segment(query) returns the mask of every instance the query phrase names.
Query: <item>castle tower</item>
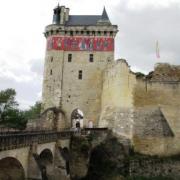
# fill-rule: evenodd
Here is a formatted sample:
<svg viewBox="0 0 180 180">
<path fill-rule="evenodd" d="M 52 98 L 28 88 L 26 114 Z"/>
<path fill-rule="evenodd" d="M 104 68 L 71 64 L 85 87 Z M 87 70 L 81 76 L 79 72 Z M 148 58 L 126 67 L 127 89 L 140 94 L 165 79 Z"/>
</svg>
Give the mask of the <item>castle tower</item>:
<svg viewBox="0 0 180 180">
<path fill-rule="evenodd" d="M 44 110 L 51 107 L 55 107 L 59 108 L 65 112 L 67 127 L 70 127 L 72 123 L 71 118 L 72 112 L 77 109 L 83 111 L 83 123 L 85 127 L 90 120 L 96 126 L 99 119 L 101 110 L 101 98 L 103 79 L 102 77 L 103 71 L 109 61 L 114 59 L 114 39 L 117 32 L 117 26 L 111 24 L 105 8 L 104 9 L 102 15 L 69 15 L 69 9 L 64 6 L 58 6 L 54 10 L 53 19 L 53 23 L 47 26 L 44 33 L 47 40 L 47 45 L 44 70 L 43 91 L 43 104 Z"/>
</svg>

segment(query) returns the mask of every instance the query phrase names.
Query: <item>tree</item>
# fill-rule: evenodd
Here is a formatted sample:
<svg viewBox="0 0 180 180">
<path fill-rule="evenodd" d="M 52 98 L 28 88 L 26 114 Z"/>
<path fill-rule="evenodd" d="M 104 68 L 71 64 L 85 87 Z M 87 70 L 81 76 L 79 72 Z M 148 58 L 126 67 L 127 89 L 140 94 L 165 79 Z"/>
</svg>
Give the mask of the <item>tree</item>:
<svg viewBox="0 0 180 180">
<path fill-rule="evenodd" d="M 35 119 L 40 117 L 41 109 L 41 104 L 43 104 L 39 101 L 37 101 L 34 106 L 31 106 L 30 109 L 25 111 L 25 115 L 28 120 L 30 119 L 32 119 L 30 120 Z"/>
<path fill-rule="evenodd" d="M 1 124 L 5 125 L 7 127 L 20 129 L 24 129 L 26 126 L 27 120 L 24 114 L 24 112 L 17 109 L 7 109 L 7 110 L 3 112 L 1 118 L 2 116 L 2 119 Z"/>
<path fill-rule="evenodd" d="M 0 91 L 0 124 L 12 128 L 24 129 L 26 126 L 27 121 L 25 116 L 24 112 L 18 109 L 18 104 L 16 100 L 15 101 L 16 91 L 13 89 L 10 88 L 5 90 Z"/>
<path fill-rule="evenodd" d="M 141 79 L 145 78 L 146 75 L 140 72 L 137 72 L 135 73 L 137 78 Z"/>
<path fill-rule="evenodd" d="M 6 109 L 10 109 L 14 108 L 18 106 L 18 104 L 15 100 L 16 92 L 14 89 L 8 89 L 0 91 L 0 112 Z"/>
</svg>

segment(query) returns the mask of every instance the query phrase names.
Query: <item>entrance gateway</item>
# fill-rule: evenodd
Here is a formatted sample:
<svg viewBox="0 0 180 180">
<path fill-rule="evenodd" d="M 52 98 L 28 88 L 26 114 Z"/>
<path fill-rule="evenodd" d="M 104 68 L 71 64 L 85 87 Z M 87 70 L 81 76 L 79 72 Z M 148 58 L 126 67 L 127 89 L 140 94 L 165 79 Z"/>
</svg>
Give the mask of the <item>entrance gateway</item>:
<svg viewBox="0 0 180 180">
<path fill-rule="evenodd" d="M 74 128 L 83 128 L 84 122 L 83 124 L 84 116 L 83 112 L 79 109 L 76 109 L 72 112 L 71 117 L 71 127 Z"/>
</svg>

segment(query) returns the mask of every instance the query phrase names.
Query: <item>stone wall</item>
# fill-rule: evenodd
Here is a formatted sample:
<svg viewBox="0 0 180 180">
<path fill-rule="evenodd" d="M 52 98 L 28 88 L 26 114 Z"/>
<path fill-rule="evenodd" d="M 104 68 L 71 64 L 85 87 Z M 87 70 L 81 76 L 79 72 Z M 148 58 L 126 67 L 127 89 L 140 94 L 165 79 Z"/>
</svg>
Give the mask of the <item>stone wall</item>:
<svg viewBox="0 0 180 180">
<path fill-rule="evenodd" d="M 136 151 L 148 154 L 168 155 L 180 153 L 180 144 L 178 140 L 180 136 L 180 120 L 179 122 L 180 114 L 179 110 L 180 108 L 180 83 L 172 81 L 171 82 L 161 81 L 143 81 L 139 80 L 136 85 L 134 92 L 134 115 L 133 138 L 133 143 Z"/>
<path fill-rule="evenodd" d="M 41 117 L 34 119 L 30 120 L 29 119 L 27 124 L 26 126 L 26 130 L 30 131 L 33 130 L 57 130 L 59 131 L 65 128 L 66 126 L 66 121 L 65 116 L 63 112 L 55 112 L 52 110 L 48 110 L 47 112 L 42 115 L 41 116 Z"/>
<path fill-rule="evenodd" d="M 102 101 L 101 105 L 102 109 L 99 124 L 100 127 L 110 127 L 116 135 L 128 137 L 132 142 L 136 151 L 146 154 L 167 156 L 168 155 L 176 154 L 180 152 L 180 144 L 178 140 L 180 136 L 180 111 L 179 113 L 180 105 L 180 84 L 177 78 L 179 77 L 179 67 L 164 64 L 156 65 L 155 71 L 151 73 L 144 79 L 136 79 L 135 74 L 131 72 L 126 60 L 119 60 L 109 64 L 104 73 L 102 97 Z M 168 77 L 166 82 L 164 76 Z"/>
<path fill-rule="evenodd" d="M 109 63 L 107 67 L 107 68 L 104 73 L 103 85 L 102 100 L 101 107 L 102 105 L 102 110 L 100 119 L 99 124 L 100 127 L 107 127 L 112 128 L 115 133 L 129 137 L 131 137 L 133 121 L 133 89 L 136 82 L 135 75 L 131 72 L 129 67 L 126 61 L 122 59 Z"/>
<path fill-rule="evenodd" d="M 178 180 L 180 177 L 180 161 L 178 160 L 164 159 L 160 159 L 156 158 L 156 159 L 152 157 L 153 158 L 147 158 L 134 160 L 130 160 L 130 165 L 129 169 L 130 173 L 129 173 L 131 177 L 138 177 L 138 176 L 142 177 L 146 177 L 150 179 L 150 178 L 155 177 L 162 177 L 162 179 L 170 178 L 176 180 Z"/>
</svg>

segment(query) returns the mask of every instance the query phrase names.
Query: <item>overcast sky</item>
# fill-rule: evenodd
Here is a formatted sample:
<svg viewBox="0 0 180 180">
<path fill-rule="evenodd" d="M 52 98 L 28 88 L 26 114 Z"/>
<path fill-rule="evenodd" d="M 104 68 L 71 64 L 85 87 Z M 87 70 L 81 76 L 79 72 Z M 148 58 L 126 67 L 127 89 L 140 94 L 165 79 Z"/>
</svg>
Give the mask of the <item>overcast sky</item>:
<svg viewBox="0 0 180 180">
<path fill-rule="evenodd" d="M 121 58 L 126 58 L 133 71 L 141 71 L 146 73 L 152 70 L 156 62 L 167 62 L 173 64 L 180 64 L 180 0 L 60 0 L 60 4 L 70 8 L 70 15 L 81 14 L 101 14 L 105 4 L 111 23 L 119 25 L 119 32 L 116 38 L 116 50 L 115 55 L 116 59 Z M 36 101 L 41 99 L 42 79 L 46 42 L 43 35 L 44 27 L 52 22 L 53 8 L 57 5 L 58 1 L 56 0 L 2 0 L 0 3 L 0 20 L 1 24 L 0 33 L 0 90 L 7 88 L 15 88 L 17 92 L 17 98 L 21 108 L 27 108 L 35 103 Z M 157 39 L 159 42 L 161 58 L 157 60 L 155 54 L 155 46 Z"/>
</svg>

